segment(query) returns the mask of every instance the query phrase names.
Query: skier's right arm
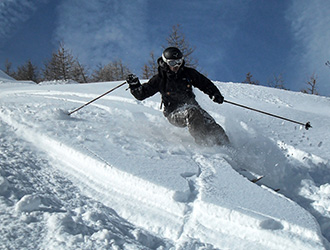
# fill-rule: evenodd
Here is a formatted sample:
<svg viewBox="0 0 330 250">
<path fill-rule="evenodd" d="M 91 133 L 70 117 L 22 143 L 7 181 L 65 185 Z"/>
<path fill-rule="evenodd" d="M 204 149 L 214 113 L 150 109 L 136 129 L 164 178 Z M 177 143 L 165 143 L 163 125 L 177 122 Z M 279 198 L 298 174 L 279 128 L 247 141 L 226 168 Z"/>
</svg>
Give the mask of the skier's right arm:
<svg viewBox="0 0 330 250">
<path fill-rule="evenodd" d="M 133 75 L 129 75 L 126 79 L 126 80 L 129 85 L 131 93 L 135 98 L 139 100 L 143 100 L 153 95 L 159 91 L 159 84 L 156 76 L 155 76 L 148 81 L 147 83 L 141 84 L 138 78 L 139 77 L 137 77 Z"/>
</svg>

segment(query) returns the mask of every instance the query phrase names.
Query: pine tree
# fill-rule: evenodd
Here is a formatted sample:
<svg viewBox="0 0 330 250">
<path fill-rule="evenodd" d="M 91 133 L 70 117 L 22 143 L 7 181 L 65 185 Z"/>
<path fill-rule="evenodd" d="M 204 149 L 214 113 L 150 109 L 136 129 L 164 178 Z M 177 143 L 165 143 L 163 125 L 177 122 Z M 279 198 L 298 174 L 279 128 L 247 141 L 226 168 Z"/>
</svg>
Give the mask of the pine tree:
<svg viewBox="0 0 330 250">
<path fill-rule="evenodd" d="M 121 60 L 116 60 L 118 61 L 111 62 L 107 65 L 103 67 L 104 66 L 99 65 L 97 70 L 94 71 L 92 80 L 96 82 L 115 81 L 121 80 L 125 79 L 128 74 L 130 74 L 130 71 L 128 67 L 123 64 Z"/>
<path fill-rule="evenodd" d="M 73 78 L 72 79 L 77 82 L 82 83 L 86 83 L 90 80 L 89 79 L 87 71 L 84 66 L 81 65 L 77 59 L 74 65 L 73 64 L 72 74 Z"/>
<path fill-rule="evenodd" d="M 37 67 L 36 65 L 35 67 L 29 59 L 23 66 L 18 67 L 15 77 L 16 80 L 28 80 L 36 82 L 38 82 L 38 74 Z"/>
<path fill-rule="evenodd" d="M 150 53 L 150 58 L 147 64 L 144 65 L 142 71 L 142 78 L 145 79 L 149 79 L 154 75 L 158 73 L 158 68 L 156 60 L 153 52 Z"/>
<path fill-rule="evenodd" d="M 79 82 L 87 82 L 87 76 L 84 67 L 79 63 L 77 59 L 75 59 L 70 51 L 66 49 L 63 43 L 60 43 L 59 47 L 56 53 L 53 53 L 51 60 L 46 63 L 43 71 L 44 79 L 47 80 L 73 80 Z"/>
<path fill-rule="evenodd" d="M 168 38 L 166 39 L 168 44 L 168 46 L 163 46 L 164 50 L 167 47 L 171 47 L 171 46 L 179 48 L 180 50 L 183 54 L 185 61 L 185 65 L 189 67 L 196 68 L 198 67 L 198 60 L 194 58 L 190 55 L 195 51 L 195 48 L 192 48 L 187 41 L 184 34 L 180 31 L 180 25 L 178 24 L 172 27 L 172 31 Z"/>
<path fill-rule="evenodd" d="M 281 89 L 287 90 L 287 88 L 285 86 L 284 81 L 282 75 L 283 74 L 281 74 L 277 76 L 274 73 L 273 78 L 273 80 L 268 81 L 268 86 L 271 87 Z"/>
<path fill-rule="evenodd" d="M 253 76 L 249 71 L 246 75 L 246 78 L 243 82 L 243 83 L 255 85 L 259 85 L 259 81 L 251 79 L 253 78 Z"/>
<path fill-rule="evenodd" d="M 8 59 L 6 59 L 5 64 L 5 69 L 4 71 L 7 75 L 12 77 L 15 78 L 16 74 L 16 72 L 14 72 L 11 70 L 12 64 Z"/>
<path fill-rule="evenodd" d="M 308 81 L 307 80 L 307 85 L 310 86 L 306 88 L 308 89 L 302 89 L 301 91 L 302 93 L 318 95 L 318 91 L 316 89 L 317 80 L 317 76 L 314 74 L 312 74 L 312 75 Z"/>
</svg>

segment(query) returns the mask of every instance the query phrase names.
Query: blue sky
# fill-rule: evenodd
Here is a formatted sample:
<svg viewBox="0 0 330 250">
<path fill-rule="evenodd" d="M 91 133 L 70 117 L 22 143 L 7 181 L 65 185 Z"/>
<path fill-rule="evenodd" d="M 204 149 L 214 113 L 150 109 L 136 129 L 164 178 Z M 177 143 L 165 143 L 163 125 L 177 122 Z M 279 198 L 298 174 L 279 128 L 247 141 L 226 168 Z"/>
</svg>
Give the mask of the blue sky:
<svg viewBox="0 0 330 250">
<path fill-rule="evenodd" d="M 82 63 L 92 69 L 101 64 L 103 65 L 120 58 L 131 70 L 140 76 L 142 67 L 150 58 L 150 51 L 154 52 L 156 56 L 160 55 L 173 26 L 179 24 L 190 45 L 195 48 L 194 56 L 199 62 L 199 68 L 213 80 L 239 82 L 244 81 L 246 73 L 251 72 L 255 79 L 265 86 L 275 76 L 282 75 L 286 88 L 297 91 L 307 87 L 306 82 L 313 73 L 317 76 L 319 94 L 330 96 L 330 68 L 324 64 L 330 59 L 330 1 L 323 0 L 180 0 L 65 0 L 0 0 L 0 65 L 2 69 L 7 58 L 15 67 L 29 60 L 41 67 L 62 40 Z"/>
</svg>

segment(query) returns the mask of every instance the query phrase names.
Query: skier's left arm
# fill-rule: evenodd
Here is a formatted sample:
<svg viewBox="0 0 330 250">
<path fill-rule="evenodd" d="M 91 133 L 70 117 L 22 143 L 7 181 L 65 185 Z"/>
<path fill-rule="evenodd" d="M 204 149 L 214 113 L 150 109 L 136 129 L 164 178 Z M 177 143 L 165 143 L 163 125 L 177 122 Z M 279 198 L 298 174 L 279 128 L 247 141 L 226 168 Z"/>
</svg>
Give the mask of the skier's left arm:
<svg viewBox="0 0 330 250">
<path fill-rule="evenodd" d="M 213 101 L 217 103 L 222 104 L 224 100 L 224 98 L 219 90 L 214 84 L 214 83 L 202 74 L 197 71 L 193 69 L 192 68 L 193 81 L 193 85 L 202 91 L 210 97 Z"/>
</svg>

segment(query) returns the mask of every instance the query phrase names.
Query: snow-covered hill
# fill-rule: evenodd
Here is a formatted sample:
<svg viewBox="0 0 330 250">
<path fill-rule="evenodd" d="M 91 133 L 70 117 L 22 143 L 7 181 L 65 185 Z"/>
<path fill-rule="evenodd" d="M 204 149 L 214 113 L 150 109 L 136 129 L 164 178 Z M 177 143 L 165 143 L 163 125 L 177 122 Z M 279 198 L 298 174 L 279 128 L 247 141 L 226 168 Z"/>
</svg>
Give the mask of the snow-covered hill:
<svg viewBox="0 0 330 250">
<path fill-rule="evenodd" d="M 3 84 L 1 89 L 3 89 L 6 85 L 7 87 L 9 82 L 10 83 L 12 83 L 8 86 L 10 87 L 11 87 L 16 84 L 22 85 L 23 84 L 36 84 L 35 82 L 31 81 L 18 81 L 13 78 L 9 76 L 4 72 L 1 69 L 0 71 L 0 84 Z"/>
<path fill-rule="evenodd" d="M 65 113 L 74 109 L 121 83 L 120 82 L 54 85 L 13 85 L 8 82 L 0 84 L 0 141 L 0 212 L 0 249 L 329 249 L 330 231 L 330 145 L 329 140 L 330 98 L 308 95 L 258 86 L 216 82 L 226 99 L 302 122 L 310 121 L 313 128 L 307 131 L 297 125 L 228 104 L 219 105 L 212 102 L 207 96 L 196 90 L 198 101 L 226 130 L 232 143 L 232 147 L 217 147 L 203 148 L 195 144 L 187 130 L 171 126 L 159 111 L 160 99 L 159 94 L 143 102 L 136 101 L 123 87 L 69 116 Z M 249 180 L 258 176 L 264 176 L 256 185 Z"/>
<path fill-rule="evenodd" d="M 15 79 L 14 79 L 6 74 L 6 73 L 1 70 L 0 71 L 0 83 L 5 82 L 15 81 Z"/>
</svg>

